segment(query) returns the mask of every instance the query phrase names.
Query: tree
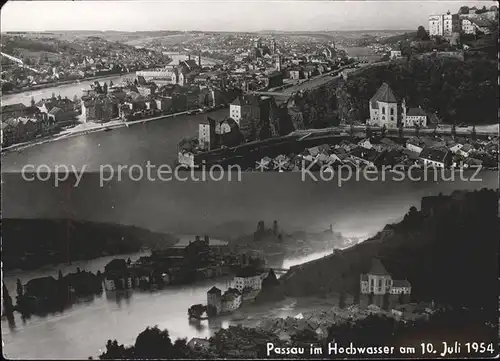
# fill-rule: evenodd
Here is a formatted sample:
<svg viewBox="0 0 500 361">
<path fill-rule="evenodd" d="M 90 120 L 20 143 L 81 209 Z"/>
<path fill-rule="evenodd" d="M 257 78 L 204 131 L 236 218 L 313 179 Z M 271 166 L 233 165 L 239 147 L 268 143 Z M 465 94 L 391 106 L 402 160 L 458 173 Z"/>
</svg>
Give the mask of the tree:
<svg viewBox="0 0 500 361">
<path fill-rule="evenodd" d="M 413 52 L 411 46 L 410 42 L 407 40 L 403 41 L 402 41 L 400 45 L 400 50 L 402 54 L 402 56 L 405 56 L 409 62 L 409 59 L 410 61 Z"/>
<path fill-rule="evenodd" d="M 467 6 L 464 6 L 460 7 L 460 8 L 458 13 L 461 14 L 469 14 L 469 7 Z"/>
<path fill-rule="evenodd" d="M 16 284 L 17 295 L 18 297 L 22 297 L 23 295 L 23 286 L 20 279 L 18 277 Z"/>
<path fill-rule="evenodd" d="M 120 345 L 118 344 L 117 340 L 108 340 L 106 344 L 106 352 L 105 352 L 99 356 L 99 359 L 108 359 L 112 360 L 117 359 L 130 359 L 132 355 L 131 355 L 133 351 L 133 348 L 125 348 L 124 344 Z"/>
<path fill-rule="evenodd" d="M 95 81 L 94 84 L 94 89 L 98 94 L 102 94 L 103 92 L 102 88 L 99 82 L 97 81 Z"/>
<path fill-rule="evenodd" d="M 417 30 L 417 34 L 416 36 L 417 40 L 425 41 L 430 40 L 429 36 L 427 33 L 427 32 L 423 26 L 419 26 Z"/>
<path fill-rule="evenodd" d="M 475 13 L 477 14 L 481 14 L 489 11 L 488 10 L 485 5 L 484 7 L 483 5 L 483 8 L 481 9 L 476 10 Z"/>
<path fill-rule="evenodd" d="M 161 331 L 157 326 L 151 328 L 149 327 L 137 336 L 134 347 L 135 355 L 138 358 L 143 358 L 147 359 L 154 358 L 160 359 L 165 358 L 169 358 L 172 354 L 172 345 L 168 330 Z"/>
<path fill-rule="evenodd" d="M 416 207 L 415 206 L 411 206 L 409 210 L 408 216 L 409 215 L 410 217 L 414 217 L 418 212 Z"/>
<path fill-rule="evenodd" d="M 195 304 L 188 309 L 188 316 L 191 317 L 199 319 L 206 310 L 206 307 L 201 304 Z"/>
<path fill-rule="evenodd" d="M 12 299 L 4 282 L 3 285 L 3 306 L 6 314 L 11 314 L 13 310 L 13 306 Z"/>
</svg>

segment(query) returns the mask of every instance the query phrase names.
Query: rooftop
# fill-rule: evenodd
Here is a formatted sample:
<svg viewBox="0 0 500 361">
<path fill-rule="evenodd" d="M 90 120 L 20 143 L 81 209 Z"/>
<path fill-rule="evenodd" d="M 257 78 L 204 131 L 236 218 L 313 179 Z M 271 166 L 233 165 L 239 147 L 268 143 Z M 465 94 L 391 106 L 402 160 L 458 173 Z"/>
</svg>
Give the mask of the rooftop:
<svg viewBox="0 0 500 361">
<path fill-rule="evenodd" d="M 370 101 L 372 105 L 373 109 L 377 107 L 377 102 L 393 103 L 397 103 L 397 100 L 395 94 L 387 83 L 383 83 L 379 89 L 377 91 Z"/>
<path fill-rule="evenodd" d="M 221 294 L 221 290 L 214 286 L 206 293 L 211 294 Z"/>
<path fill-rule="evenodd" d="M 392 287 L 411 287 L 411 284 L 406 280 L 393 280 Z"/>
<path fill-rule="evenodd" d="M 380 260 L 381 259 L 376 258 L 372 260 L 372 265 L 369 273 L 370 275 L 383 276 L 388 276 L 390 275 L 385 268 Z"/>
<path fill-rule="evenodd" d="M 427 116 L 426 112 L 420 107 L 416 107 L 418 108 L 410 108 L 408 112 L 407 111 L 407 116 Z"/>
<path fill-rule="evenodd" d="M 446 157 L 448 153 L 448 151 L 443 149 L 437 148 L 432 148 L 426 147 L 428 148 L 424 148 L 420 154 L 420 158 L 440 162 L 444 162 Z"/>
</svg>

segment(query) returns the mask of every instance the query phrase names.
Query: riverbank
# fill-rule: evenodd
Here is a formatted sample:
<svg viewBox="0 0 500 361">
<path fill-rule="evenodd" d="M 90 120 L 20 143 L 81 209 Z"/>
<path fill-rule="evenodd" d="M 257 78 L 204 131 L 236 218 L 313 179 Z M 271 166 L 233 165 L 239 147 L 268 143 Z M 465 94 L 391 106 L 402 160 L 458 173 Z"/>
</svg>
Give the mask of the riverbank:
<svg viewBox="0 0 500 361">
<path fill-rule="evenodd" d="M 1 153 L 4 154 L 9 152 L 20 151 L 34 146 L 57 141 L 91 133 L 104 131 L 108 131 L 113 129 L 127 127 L 138 124 L 142 124 L 153 121 L 191 114 L 192 110 L 176 113 L 126 122 L 121 120 L 114 120 L 104 123 L 83 123 L 69 129 L 64 130 L 56 134 L 56 135 L 44 138 L 40 138 L 34 141 L 15 144 L 1 149 Z M 208 110 L 197 113 L 200 114 L 206 113 L 210 110 Z"/>
<path fill-rule="evenodd" d="M 2 92 L 2 96 L 6 96 L 11 95 L 40 90 L 49 88 L 62 86 L 64 85 L 77 84 L 81 82 L 117 77 L 129 74 L 135 74 L 135 70 L 130 72 L 124 72 L 113 74 L 108 74 L 91 77 L 83 78 L 75 80 L 68 80 L 39 84 L 35 86 L 31 87 L 27 87 L 11 90 L 13 91 Z"/>
</svg>

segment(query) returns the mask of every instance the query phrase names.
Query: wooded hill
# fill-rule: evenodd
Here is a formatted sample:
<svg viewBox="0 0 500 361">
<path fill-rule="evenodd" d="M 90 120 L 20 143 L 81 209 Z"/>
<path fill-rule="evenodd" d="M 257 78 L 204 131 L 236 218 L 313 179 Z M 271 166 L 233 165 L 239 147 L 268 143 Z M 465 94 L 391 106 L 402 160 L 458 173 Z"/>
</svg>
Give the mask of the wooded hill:
<svg viewBox="0 0 500 361">
<path fill-rule="evenodd" d="M 483 190 L 472 192 L 457 192 L 436 200 L 440 204 L 434 214 L 428 214 L 413 207 L 400 223 L 387 226 L 375 236 L 350 248 L 325 258 L 302 265 L 292 267 L 283 279 L 287 295 L 295 296 L 327 295 L 334 292 L 355 295 L 359 293 L 360 274 L 369 271 L 372 259 L 376 257 L 380 259 L 394 279 L 407 279 L 412 285 L 412 301 L 434 301 L 453 306 L 462 306 L 487 309 L 495 315 L 498 307 L 498 233 L 499 229 L 497 192 L 492 190 Z"/>
</svg>

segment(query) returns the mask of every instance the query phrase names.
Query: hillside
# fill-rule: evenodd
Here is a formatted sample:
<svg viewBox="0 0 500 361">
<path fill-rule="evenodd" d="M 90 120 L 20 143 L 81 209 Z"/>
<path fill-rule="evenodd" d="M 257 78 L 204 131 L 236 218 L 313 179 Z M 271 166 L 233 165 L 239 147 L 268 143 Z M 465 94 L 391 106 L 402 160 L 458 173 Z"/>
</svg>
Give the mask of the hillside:
<svg viewBox="0 0 500 361">
<path fill-rule="evenodd" d="M 411 41 L 416 39 L 417 37 L 417 33 L 418 32 L 415 31 L 411 32 L 406 32 L 403 34 L 399 34 L 387 37 L 382 38 L 379 42 L 380 44 L 389 45 L 393 45 L 398 44 L 398 43 L 403 41 L 410 40 Z"/>
<path fill-rule="evenodd" d="M 291 268 L 283 278 L 287 295 L 294 296 L 327 295 L 331 293 L 347 293 L 358 296 L 360 274 L 368 271 L 373 258 L 378 257 L 395 279 L 408 279 L 412 285 L 412 300 L 433 300 L 451 305 L 463 305 L 488 308 L 491 312 L 496 312 L 498 305 L 498 258 L 498 203 L 497 192 L 492 190 L 482 190 L 474 192 L 455 192 L 448 196 L 428 198 L 425 204 L 434 203 L 434 214 L 429 214 L 427 205 L 424 210 L 417 211 L 414 206 L 400 223 L 387 226 L 375 236 L 355 246 L 328 257 Z"/>
<path fill-rule="evenodd" d="M 337 100 L 339 114 L 349 123 L 356 121 L 363 121 L 369 118 L 369 101 L 383 82 L 387 82 L 400 99 L 405 98 L 408 107 L 421 107 L 429 112 L 436 112 L 439 118 L 447 123 L 492 124 L 497 122 L 498 110 L 496 104 L 498 95 L 497 76 L 498 70 L 496 61 L 485 59 L 472 59 L 464 61 L 456 58 L 443 58 L 426 56 L 419 58 L 414 57 L 409 61 L 405 60 L 385 63 L 361 69 L 337 87 Z"/>
<path fill-rule="evenodd" d="M 3 265 L 5 270 L 17 268 L 34 268 L 49 264 L 95 258 L 100 256 L 124 253 L 137 252 L 143 247 L 152 248 L 163 245 L 173 245 L 177 240 L 171 235 L 156 233 L 143 229 L 131 226 L 60 219 L 2 219 L 1 231 L 3 252 L 2 257 Z"/>
</svg>

